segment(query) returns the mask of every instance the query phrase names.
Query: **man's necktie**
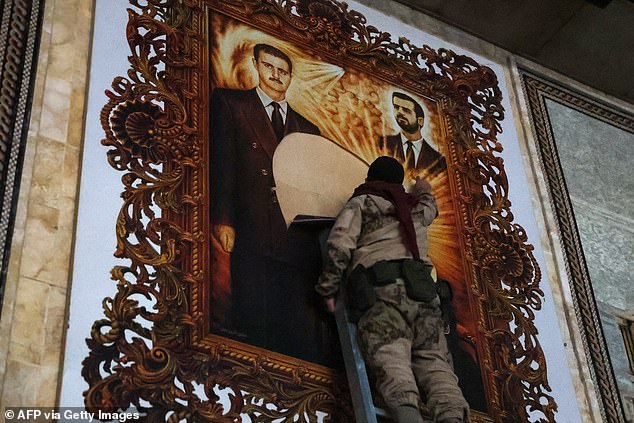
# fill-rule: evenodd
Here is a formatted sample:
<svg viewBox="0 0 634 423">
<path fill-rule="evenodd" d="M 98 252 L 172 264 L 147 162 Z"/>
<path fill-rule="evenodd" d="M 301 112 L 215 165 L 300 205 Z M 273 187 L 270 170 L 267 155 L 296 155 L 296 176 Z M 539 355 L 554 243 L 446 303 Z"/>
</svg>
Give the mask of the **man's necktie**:
<svg viewBox="0 0 634 423">
<path fill-rule="evenodd" d="M 406 156 L 405 154 L 406 162 L 406 167 L 409 169 L 414 169 L 415 167 L 415 156 L 414 151 L 413 144 L 411 141 L 407 141 L 406 144 Z"/>
<path fill-rule="evenodd" d="M 277 138 L 278 142 L 283 138 L 284 134 L 284 124 L 280 109 L 279 103 L 275 102 L 271 102 L 273 109 L 271 119 L 273 128 Z"/>
</svg>

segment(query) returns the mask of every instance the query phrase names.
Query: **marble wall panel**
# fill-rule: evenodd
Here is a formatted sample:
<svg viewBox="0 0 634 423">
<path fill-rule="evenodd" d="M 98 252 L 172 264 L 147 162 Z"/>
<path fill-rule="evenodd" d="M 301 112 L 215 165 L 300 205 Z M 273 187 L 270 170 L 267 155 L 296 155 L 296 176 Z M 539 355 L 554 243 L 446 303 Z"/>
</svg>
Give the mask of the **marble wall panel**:
<svg viewBox="0 0 634 423">
<path fill-rule="evenodd" d="M 46 0 L 28 137 L 24 161 L 3 306 L 0 322 L 0 398 L 0 408 L 12 406 L 51 406 L 56 405 L 58 380 L 61 373 L 61 355 L 67 313 L 66 309 L 73 233 L 75 224 L 76 205 L 90 39 L 94 2 L 85 0 Z"/>
<path fill-rule="evenodd" d="M 572 196 L 572 202 L 579 232 L 582 242 L 585 256 L 588 263 L 592 284 L 597 301 L 605 303 L 617 308 L 624 309 L 634 308 L 634 292 L 632 288 L 632 282 L 631 259 L 634 255 L 634 221 L 607 213 L 605 209 L 587 201 Z"/>
<path fill-rule="evenodd" d="M 634 135 L 554 101 L 548 100 L 547 105 L 553 131 L 570 195 L 573 200 L 577 198 L 588 203 L 588 207 L 594 207 L 616 215 L 634 219 L 634 179 L 632 175 L 632 159 L 634 155 Z"/>
<path fill-rule="evenodd" d="M 634 397 L 634 376 L 630 372 L 622 336 L 615 319 L 615 312 L 634 309 L 634 297 L 631 259 L 634 255 L 634 180 L 631 169 L 634 162 L 634 134 L 615 127 L 557 102 L 546 100 L 551 125 L 583 249 L 603 331 L 618 387 L 628 418 L 634 420 L 634 414 L 628 405 Z"/>
</svg>

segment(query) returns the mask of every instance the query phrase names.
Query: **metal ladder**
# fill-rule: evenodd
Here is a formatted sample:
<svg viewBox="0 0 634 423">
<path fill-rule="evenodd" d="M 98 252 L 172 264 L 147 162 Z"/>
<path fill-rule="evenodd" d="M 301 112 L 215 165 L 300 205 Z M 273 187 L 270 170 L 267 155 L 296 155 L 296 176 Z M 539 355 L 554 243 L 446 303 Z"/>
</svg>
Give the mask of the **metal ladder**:
<svg viewBox="0 0 634 423">
<path fill-rule="evenodd" d="M 388 411 L 374 405 L 366 368 L 357 340 L 357 328 L 355 324 L 350 322 L 345 304 L 345 294 L 341 291 L 336 304 L 335 317 L 351 397 L 356 423 L 378 423 L 377 416 L 388 421 L 392 421 Z M 319 240 L 322 256 L 325 256 L 327 249 L 326 243 L 330 228 L 330 226 L 319 233 Z"/>
<path fill-rule="evenodd" d="M 348 320 L 348 314 L 344 302 L 340 296 L 336 306 L 335 316 L 344 362 L 349 387 L 354 411 L 356 423 L 377 423 L 377 416 L 387 420 L 391 420 L 390 415 L 382 408 L 375 406 L 372 399 L 372 395 L 364 360 L 357 342 L 357 326 Z"/>
</svg>

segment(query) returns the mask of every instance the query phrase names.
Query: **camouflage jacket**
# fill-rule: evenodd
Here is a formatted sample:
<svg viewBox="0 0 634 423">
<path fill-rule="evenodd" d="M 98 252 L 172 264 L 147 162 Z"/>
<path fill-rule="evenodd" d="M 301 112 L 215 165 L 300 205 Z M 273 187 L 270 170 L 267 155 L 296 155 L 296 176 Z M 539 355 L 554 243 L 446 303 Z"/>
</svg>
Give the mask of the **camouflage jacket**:
<svg viewBox="0 0 634 423">
<path fill-rule="evenodd" d="M 393 260 L 413 257 L 402 240 L 400 224 L 395 215 L 395 207 L 390 201 L 378 196 L 366 194 L 351 198 L 340 212 L 328 238 L 327 245 L 328 251 L 323 271 L 315 288 L 323 296 L 332 296 L 338 291 L 343 277 L 348 269 L 354 269 L 358 264 L 368 268 L 380 260 Z M 414 193 L 419 200 L 412 210 L 412 214 L 421 260 L 431 263 L 428 256 L 427 228 L 438 214 L 436 202 L 432 194 L 422 192 Z"/>
</svg>

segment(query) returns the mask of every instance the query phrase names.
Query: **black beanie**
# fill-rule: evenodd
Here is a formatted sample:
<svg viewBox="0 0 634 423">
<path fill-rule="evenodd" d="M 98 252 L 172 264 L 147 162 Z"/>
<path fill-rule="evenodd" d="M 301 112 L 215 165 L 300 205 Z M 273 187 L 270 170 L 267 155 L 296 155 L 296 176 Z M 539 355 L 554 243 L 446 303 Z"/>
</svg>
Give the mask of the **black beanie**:
<svg viewBox="0 0 634 423">
<path fill-rule="evenodd" d="M 387 156 L 380 156 L 370 166 L 368 170 L 367 177 L 367 182 L 375 181 L 379 181 L 402 184 L 404 179 L 404 170 L 402 165 L 394 158 Z"/>
</svg>

